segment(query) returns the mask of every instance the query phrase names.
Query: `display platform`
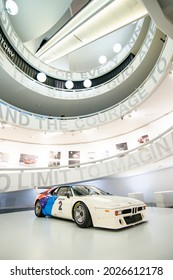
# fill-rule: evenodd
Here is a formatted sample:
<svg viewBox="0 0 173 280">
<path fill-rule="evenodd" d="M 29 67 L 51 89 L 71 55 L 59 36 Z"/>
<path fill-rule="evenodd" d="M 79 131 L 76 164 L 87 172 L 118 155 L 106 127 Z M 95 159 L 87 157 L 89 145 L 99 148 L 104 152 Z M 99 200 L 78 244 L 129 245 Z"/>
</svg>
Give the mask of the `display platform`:
<svg viewBox="0 0 173 280">
<path fill-rule="evenodd" d="M 21 259 L 40 260 L 68 260 L 125 260 L 136 259 L 151 260 L 155 259 L 168 260 L 173 260 L 173 244 L 172 240 L 173 224 L 173 209 L 167 208 L 148 207 L 147 212 L 148 222 L 120 230 L 112 230 L 97 228 L 92 228 L 83 229 L 78 227 L 74 222 L 70 221 L 53 218 L 37 218 L 33 211 L 28 211 L 3 214 L 0 215 L 0 260 L 17 260 Z"/>
</svg>

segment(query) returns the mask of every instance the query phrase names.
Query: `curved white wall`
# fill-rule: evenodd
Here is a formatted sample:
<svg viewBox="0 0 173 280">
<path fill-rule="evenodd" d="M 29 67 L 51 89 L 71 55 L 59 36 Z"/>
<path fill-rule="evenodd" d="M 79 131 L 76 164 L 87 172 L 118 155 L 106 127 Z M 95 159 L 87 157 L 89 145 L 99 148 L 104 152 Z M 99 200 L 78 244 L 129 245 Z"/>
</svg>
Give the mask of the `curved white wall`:
<svg viewBox="0 0 173 280">
<path fill-rule="evenodd" d="M 140 87 L 129 97 L 122 102 L 113 107 L 108 110 L 86 117 L 82 118 L 70 118 L 65 120 L 61 120 L 56 118 L 51 118 L 53 119 L 32 115 L 30 113 L 17 111 L 4 104 L 1 104 L 1 112 L 0 119 L 9 123 L 13 124 L 30 129 L 45 131 L 71 131 L 91 128 L 111 122 L 127 114 L 133 110 L 147 99 L 153 92 L 157 88 L 159 83 L 163 80 L 169 69 L 172 57 L 173 40 L 168 39 L 162 52 L 155 66 L 152 71 L 148 77 Z M 10 68 L 13 72 L 14 68 L 10 63 L 6 62 L 8 66 L 10 72 Z M 29 79 L 25 77 L 21 74 L 23 79 Z M 4 66 L 6 64 L 0 63 Z"/>
<path fill-rule="evenodd" d="M 77 100 L 82 99 L 86 99 L 98 96 L 103 94 L 108 91 L 110 91 L 114 89 L 124 82 L 129 79 L 136 70 L 140 71 L 141 64 L 144 60 L 144 58 L 148 55 L 155 37 L 157 38 L 157 29 L 154 23 L 151 21 L 146 37 L 139 51 L 130 65 L 127 66 L 126 69 L 110 81 L 104 84 L 99 85 L 93 88 L 78 90 L 72 90 L 53 88 L 44 84 L 40 83 L 24 74 L 14 65 L 7 60 L 7 59 L 2 52 L 1 57 L 1 65 L 4 70 L 16 80 L 27 88 L 47 97 L 58 99 Z M 73 80 L 72 73 L 67 79 Z M 83 80 L 87 78 L 84 74 Z M 42 70 L 41 66 L 38 68 Z M 90 74 L 93 73 L 91 69 Z M 95 75 L 95 71 L 93 77 L 93 79 Z M 39 65 L 41 63 L 38 61 Z M 102 72 L 99 73 L 102 74 Z M 83 75 L 83 73 L 80 74 Z"/>
<path fill-rule="evenodd" d="M 159 161 L 172 155 L 173 153 L 173 127 L 170 127 L 169 129 L 157 137 L 139 147 L 139 146 L 129 151 L 120 152 L 117 154 L 110 157 L 102 154 L 101 158 L 93 161 L 89 160 L 85 163 L 80 163 L 80 153 L 78 158 L 72 158 L 68 155 L 68 160 L 74 160 L 75 164 L 74 166 L 70 165 L 55 167 L 46 167 L 42 168 L 41 166 L 30 168 L 10 168 L 4 167 L 0 172 L 0 192 L 31 188 L 35 186 L 49 186 L 57 184 L 61 184 L 91 180 L 98 178 L 120 174 L 127 171 L 140 168 L 143 166 Z M 48 163 L 48 149 L 47 154 L 43 146 L 39 155 L 40 165 L 46 158 Z M 18 151 L 18 164 L 22 164 L 25 166 L 29 164 L 23 164 L 23 162 L 19 163 L 20 155 Z M 80 152 L 79 145 L 75 147 L 70 147 L 75 149 Z M 49 147 L 49 151 L 59 152 L 59 150 L 55 150 Z M 37 150 L 37 156 L 38 154 L 38 148 L 34 147 L 32 153 Z M 27 153 L 30 151 L 27 149 L 22 153 Z M 10 152 L 9 145 L 8 146 L 8 152 Z M 22 148 L 20 144 L 20 153 Z M 3 150 L 2 157 L 5 150 L 4 148 Z M 14 150 L 14 146 L 10 148 Z M 66 157 L 62 156 L 63 160 Z M 85 152 L 86 150 L 86 144 L 85 146 Z M 93 151 L 87 151 L 92 153 Z M 17 152 L 16 147 L 15 150 Z"/>
</svg>

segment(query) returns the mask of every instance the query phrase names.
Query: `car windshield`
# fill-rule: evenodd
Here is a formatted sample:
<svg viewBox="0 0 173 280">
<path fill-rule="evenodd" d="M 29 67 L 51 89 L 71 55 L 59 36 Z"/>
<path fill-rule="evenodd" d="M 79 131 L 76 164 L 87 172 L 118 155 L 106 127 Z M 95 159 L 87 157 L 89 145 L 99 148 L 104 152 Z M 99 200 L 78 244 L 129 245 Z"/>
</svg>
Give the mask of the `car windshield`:
<svg viewBox="0 0 173 280">
<path fill-rule="evenodd" d="M 94 186 L 93 186 L 77 185 L 76 186 L 72 186 L 73 191 L 75 196 L 82 196 L 97 195 L 107 195 L 110 193 L 104 192 L 105 191 L 99 189 Z"/>
</svg>

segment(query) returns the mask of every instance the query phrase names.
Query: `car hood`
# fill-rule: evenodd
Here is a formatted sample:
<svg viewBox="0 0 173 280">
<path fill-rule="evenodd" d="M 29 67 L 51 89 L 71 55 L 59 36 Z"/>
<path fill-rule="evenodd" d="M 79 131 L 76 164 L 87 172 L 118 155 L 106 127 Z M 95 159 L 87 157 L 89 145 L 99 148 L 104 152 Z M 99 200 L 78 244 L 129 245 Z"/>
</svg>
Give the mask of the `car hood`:
<svg viewBox="0 0 173 280">
<path fill-rule="evenodd" d="M 116 196 L 108 195 L 101 196 L 95 195 L 97 196 L 91 196 L 89 200 L 93 205 L 94 207 L 99 208 L 114 208 L 129 207 L 139 205 L 141 205 L 145 203 L 141 201 L 136 199 L 125 197 Z"/>
</svg>

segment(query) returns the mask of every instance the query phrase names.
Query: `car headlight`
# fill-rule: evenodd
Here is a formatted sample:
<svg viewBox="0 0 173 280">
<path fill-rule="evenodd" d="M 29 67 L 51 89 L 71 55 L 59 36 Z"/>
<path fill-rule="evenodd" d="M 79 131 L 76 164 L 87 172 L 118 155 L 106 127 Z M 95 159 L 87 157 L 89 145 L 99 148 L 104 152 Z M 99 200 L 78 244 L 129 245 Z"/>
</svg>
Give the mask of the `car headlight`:
<svg viewBox="0 0 173 280">
<path fill-rule="evenodd" d="M 122 210 L 116 210 L 115 212 L 115 216 L 121 215 L 122 214 Z"/>
</svg>

